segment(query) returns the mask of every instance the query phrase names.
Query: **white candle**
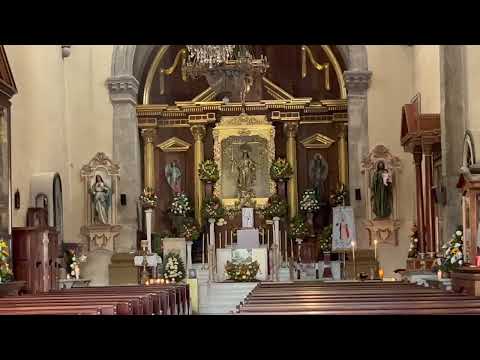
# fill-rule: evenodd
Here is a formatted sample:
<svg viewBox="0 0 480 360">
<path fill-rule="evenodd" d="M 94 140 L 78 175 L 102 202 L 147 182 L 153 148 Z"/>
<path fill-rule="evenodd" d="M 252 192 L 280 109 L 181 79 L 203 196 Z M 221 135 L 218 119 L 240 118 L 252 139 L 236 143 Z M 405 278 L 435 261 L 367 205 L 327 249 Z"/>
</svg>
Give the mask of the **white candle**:
<svg viewBox="0 0 480 360">
<path fill-rule="evenodd" d="M 204 251 L 205 245 L 205 234 L 202 234 L 202 269 L 204 268 L 205 260 L 205 255 Z"/>
<path fill-rule="evenodd" d="M 219 247 L 222 248 L 222 234 L 220 230 L 219 235 Z"/>
<path fill-rule="evenodd" d="M 227 230 L 225 230 L 225 246 L 228 246 L 228 239 Z"/>
<path fill-rule="evenodd" d="M 230 230 L 230 245 L 233 246 L 233 232 L 234 231 Z"/>
<path fill-rule="evenodd" d="M 267 247 L 269 250 L 270 246 L 270 232 L 267 227 Z"/>
<path fill-rule="evenodd" d="M 442 271 L 440 270 L 438 270 L 437 275 L 438 280 L 441 280 L 442 278 Z"/>
<path fill-rule="evenodd" d="M 376 262 L 377 260 L 377 244 L 378 242 L 376 238 L 374 241 L 374 256 Z"/>
</svg>

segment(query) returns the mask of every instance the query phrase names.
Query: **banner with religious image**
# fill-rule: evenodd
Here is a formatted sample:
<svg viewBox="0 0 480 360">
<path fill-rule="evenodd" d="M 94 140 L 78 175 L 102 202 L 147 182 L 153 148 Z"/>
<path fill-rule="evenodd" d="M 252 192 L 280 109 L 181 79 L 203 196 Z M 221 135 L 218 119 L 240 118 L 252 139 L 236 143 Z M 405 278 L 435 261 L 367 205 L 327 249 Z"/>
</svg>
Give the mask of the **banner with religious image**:
<svg viewBox="0 0 480 360">
<path fill-rule="evenodd" d="M 345 250 L 351 248 L 351 242 L 355 240 L 356 241 L 355 219 L 354 216 L 353 208 L 349 206 L 345 207 L 338 206 L 338 207 L 333 208 L 333 218 L 332 241 L 332 251 L 339 250 Z"/>
</svg>

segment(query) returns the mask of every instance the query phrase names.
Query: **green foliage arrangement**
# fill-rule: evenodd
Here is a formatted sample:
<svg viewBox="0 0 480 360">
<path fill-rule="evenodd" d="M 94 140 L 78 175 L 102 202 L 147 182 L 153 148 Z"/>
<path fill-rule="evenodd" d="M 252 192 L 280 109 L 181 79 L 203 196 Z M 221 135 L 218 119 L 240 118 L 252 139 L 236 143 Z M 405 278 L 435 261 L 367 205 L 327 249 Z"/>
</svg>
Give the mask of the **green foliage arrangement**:
<svg viewBox="0 0 480 360">
<path fill-rule="evenodd" d="M 5 283 L 13 280 L 13 273 L 9 265 L 9 252 L 7 243 L 2 239 L 0 239 L 0 283 Z"/>
<path fill-rule="evenodd" d="M 302 195 L 302 198 L 300 202 L 300 209 L 303 211 L 310 212 L 314 212 L 320 210 L 320 204 L 317 198 L 315 190 L 311 189 L 306 189 Z"/>
<path fill-rule="evenodd" d="M 263 216 L 268 219 L 272 219 L 273 217 L 277 217 L 281 218 L 287 216 L 288 206 L 285 200 L 284 200 L 279 196 L 275 194 L 270 197 L 266 206 L 262 211 Z"/>
<path fill-rule="evenodd" d="M 188 241 L 193 241 L 197 240 L 200 236 L 200 231 L 193 218 L 188 218 L 185 223 L 184 222 L 182 236 Z"/>
<path fill-rule="evenodd" d="M 154 208 L 156 207 L 158 202 L 158 198 L 153 189 L 152 189 L 148 187 L 143 190 L 143 193 L 139 196 L 139 200 L 140 202 L 144 208 Z"/>
<path fill-rule="evenodd" d="M 183 216 L 185 217 L 189 215 L 192 211 L 192 209 L 191 204 L 189 199 L 185 193 L 181 192 L 176 194 L 175 195 L 171 204 L 170 208 L 170 212 L 172 215 Z"/>
<path fill-rule="evenodd" d="M 320 233 L 319 241 L 319 245 L 322 252 L 330 252 L 332 248 L 332 226 L 331 224 L 329 225 L 324 227 L 321 234 Z"/>
<path fill-rule="evenodd" d="M 308 226 L 303 217 L 299 216 L 295 216 L 291 221 L 288 228 L 288 234 L 289 238 L 295 239 L 299 238 L 300 239 L 304 238 L 309 232 L 309 230 Z"/>
<path fill-rule="evenodd" d="M 209 159 L 204 161 L 200 164 L 198 172 L 199 172 L 199 176 L 201 181 L 214 183 L 218 181 L 219 179 L 219 172 L 217 164 L 213 160 Z"/>
<path fill-rule="evenodd" d="M 210 197 L 205 198 L 202 205 L 202 216 L 206 219 L 215 219 L 215 220 L 219 219 L 223 217 L 225 213 L 225 210 L 222 205 L 221 201 L 218 197 L 214 196 L 210 196 Z"/>
<path fill-rule="evenodd" d="M 286 180 L 290 178 L 293 174 L 293 170 L 291 166 L 288 161 L 282 158 L 277 158 L 272 164 L 270 168 L 270 175 L 272 179 L 272 180 L 276 181 L 281 180 Z"/>
</svg>

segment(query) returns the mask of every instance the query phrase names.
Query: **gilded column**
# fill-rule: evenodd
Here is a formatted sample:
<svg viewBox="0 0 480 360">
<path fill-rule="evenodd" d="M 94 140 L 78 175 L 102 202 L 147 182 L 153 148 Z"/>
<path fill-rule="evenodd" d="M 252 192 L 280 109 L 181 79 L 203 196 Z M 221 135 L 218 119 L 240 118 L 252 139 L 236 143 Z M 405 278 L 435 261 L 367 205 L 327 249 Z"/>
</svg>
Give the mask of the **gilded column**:
<svg viewBox="0 0 480 360">
<path fill-rule="evenodd" d="M 432 216 L 433 201 L 432 196 L 432 180 L 433 176 L 432 161 L 432 144 L 424 144 L 423 149 L 425 157 L 425 216 L 426 238 L 425 236 L 426 244 L 426 251 L 429 256 L 433 258 L 435 255 L 435 250 L 434 243 L 435 239 L 434 228 L 434 222 Z"/>
<path fill-rule="evenodd" d="M 289 181 L 287 190 L 288 194 L 288 202 L 289 206 L 290 218 L 296 217 L 298 210 L 298 198 L 297 175 L 297 162 L 296 147 L 297 145 L 296 138 L 298 127 L 298 123 L 292 121 L 284 124 L 284 129 L 286 133 L 287 137 L 286 152 L 286 156 L 288 161 L 291 165 L 293 169 L 293 174 Z"/>
<path fill-rule="evenodd" d="M 423 156 L 421 147 L 416 147 L 413 154 L 415 164 L 416 186 L 416 214 L 417 228 L 419 240 L 419 254 L 425 254 L 425 240 L 424 235 L 425 231 L 424 222 L 424 210 L 423 193 L 422 170 L 422 158 Z"/>
<path fill-rule="evenodd" d="M 144 186 L 155 190 L 155 179 L 154 156 L 154 147 L 153 142 L 155 138 L 156 134 L 156 128 L 150 128 L 148 129 L 143 129 L 141 133 L 144 143 Z"/>
<path fill-rule="evenodd" d="M 348 187 L 348 147 L 347 143 L 346 134 L 347 128 L 345 124 L 341 124 L 337 127 L 340 129 L 338 140 L 338 150 L 339 172 L 339 179 L 340 183 Z"/>
<path fill-rule="evenodd" d="M 200 165 L 204 159 L 204 141 L 206 130 L 204 125 L 191 125 L 191 131 L 195 140 L 194 151 L 194 173 L 195 195 L 194 201 L 195 211 L 195 217 L 198 224 L 202 224 L 201 208 L 204 197 L 204 188 L 200 179 L 198 171 Z"/>
</svg>

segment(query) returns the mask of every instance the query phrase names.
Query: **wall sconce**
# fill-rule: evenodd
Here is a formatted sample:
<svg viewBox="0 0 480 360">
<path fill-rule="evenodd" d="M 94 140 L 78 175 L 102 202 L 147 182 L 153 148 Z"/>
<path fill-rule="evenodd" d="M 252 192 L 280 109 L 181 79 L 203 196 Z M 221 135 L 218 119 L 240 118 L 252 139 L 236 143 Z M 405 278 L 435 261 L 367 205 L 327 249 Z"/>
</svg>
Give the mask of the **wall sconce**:
<svg viewBox="0 0 480 360">
<path fill-rule="evenodd" d="M 62 58 L 66 58 L 70 56 L 71 52 L 71 45 L 61 45 L 62 53 Z"/>
<path fill-rule="evenodd" d="M 20 194 L 18 189 L 17 189 L 14 195 L 14 205 L 15 209 L 20 209 Z"/>
<path fill-rule="evenodd" d="M 126 206 L 127 204 L 127 199 L 126 194 L 121 194 L 120 197 L 120 201 L 122 206 Z"/>
</svg>

